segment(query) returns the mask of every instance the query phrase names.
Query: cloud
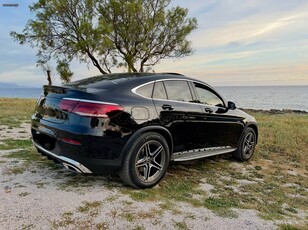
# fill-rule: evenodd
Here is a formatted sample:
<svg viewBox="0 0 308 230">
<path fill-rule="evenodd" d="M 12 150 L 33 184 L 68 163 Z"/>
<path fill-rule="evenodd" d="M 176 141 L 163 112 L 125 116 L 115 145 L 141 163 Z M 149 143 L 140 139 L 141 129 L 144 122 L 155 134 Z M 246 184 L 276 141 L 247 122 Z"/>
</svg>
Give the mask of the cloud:
<svg viewBox="0 0 308 230">
<path fill-rule="evenodd" d="M 233 43 L 234 44 L 239 44 L 254 43 L 258 41 L 265 41 L 270 40 L 274 37 L 275 39 L 275 33 L 283 33 L 287 35 L 292 32 L 297 33 L 295 34 L 305 33 L 308 28 L 306 21 L 308 20 L 308 13 L 301 13 L 296 14 L 292 13 L 288 15 L 280 15 L 275 17 L 275 18 L 271 15 L 260 15 L 243 19 L 239 21 L 234 22 L 230 22 L 225 25 L 211 28 L 199 28 L 191 37 L 195 49 L 199 49 L 216 46 L 220 46 Z M 281 41 L 287 40 L 288 36 L 284 38 L 280 38 Z M 304 10 L 308 11 L 308 8 Z"/>
<path fill-rule="evenodd" d="M 234 5 L 234 1 L 218 1 L 215 9 L 202 16 L 199 15 L 199 29 L 191 36 L 192 44 L 195 50 L 195 55 L 178 61 L 162 61 L 157 68 L 158 71 L 168 71 L 181 72 L 202 79 L 206 79 L 215 84 L 255 84 L 274 84 L 308 84 L 307 66 L 308 54 L 308 29 L 307 18 L 308 4 L 304 1 L 299 1 L 277 4 L 273 1 L 265 1 L 260 4 L 260 1 L 247 1 L 243 4 Z M 231 8 L 226 10 L 227 6 Z M 214 18 L 215 22 L 211 23 Z"/>
<path fill-rule="evenodd" d="M 221 0 L 191 1 L 175 0 L 170 3 L 174 6 L 179 5 L 189 9 L 189 17 L 198 17 L 199 27 L 190 37 L 195 52 L 193 56 L 187 57 L 180 60 L 162 60 L 160 64 L 153 68 L 158 72 L 178 72 L 204 80 L 215 85 L 238 85 L 269 84 L 308 84 L 307 64 L 308 56 L 308 2 L 304 0 L 281 1 L 273 0 L 253 0 L 249 1 L 241 0 Z M 26 7 L 35 0 L 26 0 L 20 3 L 21 7 L 14 9 L 8 9 L 0 8 L 0 81 L 23 83 L 27 85 L 47 83 L 41 70 L 35 67 L 36 50 L 26 46 L 21 46 L 8 36 L 8 32 L 14 30 L 21 31 L 29 18 L 33 16 Z M 74 80 L 100 74 L 98 70 L 90 64 L 88 69 L 84 63 L 73 62 L 71 68 L 74 73 Z M 56 76 L 55 84 L 61 84 L 60 80 Z"/>
<path fill-rule="evenodd" d="M 37 69 L 35 65 L 36 64 L 32 65 L 19 66 L 19 68 L 5 71 L 0 73 L 0 81 L 3 82 L 13 82 L 20 85 L 23 85 L 31 87 L 37 87 L 43 85 L 41 84 L 45 84 L 42 72 L 38 69 Z"/>
<path fill-rule="evenodd" d="M 32 87 L 39 87 L 43 85 L 48 83 L 43 71 L 40 67 L 37 67 L 35 63 L 33 64 L 25 65 L 21 65 L 16 69 L 12 69 L 0 72 L 0 82 L 13 82 L 20 85 Z M 77 80 L 96 75 L 100 73 L 94 68 L 90 67 L 89 69 L 84 65 L 80 64 L 76 62 L 72 62 L 71 68 L 74 73 L 73 80 Z M 60 78 L 56 72 L 56 66 L 51 63 L 53 82 L 56 85 L 61 85 L 61 81 Z"/>
</svg>

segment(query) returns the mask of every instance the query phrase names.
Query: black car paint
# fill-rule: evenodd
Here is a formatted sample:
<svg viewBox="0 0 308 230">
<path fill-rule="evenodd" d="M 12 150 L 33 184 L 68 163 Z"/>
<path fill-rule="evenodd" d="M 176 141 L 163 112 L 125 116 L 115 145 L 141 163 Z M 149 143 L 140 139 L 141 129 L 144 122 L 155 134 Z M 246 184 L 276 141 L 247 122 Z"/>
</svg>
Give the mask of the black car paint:
<svg viewBox="0 0 308 230">
<path fill-rule="evenodd" d="M 114 172 L 120 169 L 123 157 L 130 147 L 130 143 L 142 133 L 148 131 L 154 131 L 161 134 L 168 142 L 170 153 L 186 151 L 203 148 L 229 145 L 236 148 L 241 135 L 246 126 L 252 126 L 257 132 L 256 119 L 237 109 L 232 110 L 227 107 L 227 102 L 211 87 L 200 81 L 175 74 L 116 74 L 109 76 L 109 80 L 101 80 L 105 77 L 98 77 L 71 83 L 62 87 L 45 86 L 41 97 L 38 102 L 35 113 L 32 117 L 32 133 L 34 141 L 55 155 L 70 158 L 86 166 L 90 171 L 95 173 Z M 158 100 L 141 96 L 135 93 L 132 89 L 150 82 L 162 81 L 169 79 L 188 81 L 192 90 L 192 82 L 203 84 L 218 95 L 225 104 L 221 107 L 210 106 L 194 102 L 183 102 L 167 100 Z M 75 98 L 93 101 L 99 101 L 120 104 L 125 110 L 114 113 L 110 114 L 108 118 L 82 117 L 59 110 L 56 105 L 63 98 Z M 60 141 L 64 138 L 70 138 L 80 142 L 80 146 Z M 197 100 L 196 93 L 192 91 L 193 99 Z"/>
</svg>

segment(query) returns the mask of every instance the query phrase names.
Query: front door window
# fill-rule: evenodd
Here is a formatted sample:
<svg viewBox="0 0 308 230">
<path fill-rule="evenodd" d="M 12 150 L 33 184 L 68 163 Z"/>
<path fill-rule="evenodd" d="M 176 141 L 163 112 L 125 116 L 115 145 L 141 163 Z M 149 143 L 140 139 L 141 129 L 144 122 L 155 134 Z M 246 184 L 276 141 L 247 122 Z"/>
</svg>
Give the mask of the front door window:
<svg viewBox="0 0 308 230">
<path fill-rule="evenodd" d="M 209 90 L 204 87 L 203 85 L 196 83 L 195 84 L 195 88 L 197 95 L 198 93 L 199 101 L 200 103 L 212 106 L 223 107 L 224 107 L 224 102 L 215 94 Z"/>
</svg>

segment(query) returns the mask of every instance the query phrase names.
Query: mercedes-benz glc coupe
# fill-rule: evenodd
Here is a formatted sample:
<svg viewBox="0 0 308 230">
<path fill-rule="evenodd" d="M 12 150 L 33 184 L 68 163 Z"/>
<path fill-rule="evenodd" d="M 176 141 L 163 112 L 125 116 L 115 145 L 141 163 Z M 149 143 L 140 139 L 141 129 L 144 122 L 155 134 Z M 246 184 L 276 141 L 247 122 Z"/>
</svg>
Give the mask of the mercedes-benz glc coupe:
<svg viewBox="0 0 308 230">
<path fill-rule="evenodd" d="M 106 173 L 118 172 L 122 180 L 127 184 L 136 188 L 146 188 L 154 186 L 164 177 L 170 161 L 187 161 L 220 154 L 232 153 L 235 158 L 241 161 L 245 161 L 251 158 L 254 152 L 258 137 L 257 121 L 251 116 L 235 107 L 235 103 L 226 101 L 217 91 L 204 82 L 173 73 L 120 73 L 93 77 L 60 86 L 44 86 L 42 94 L 38 100 L 32 119 L 32 130 L 33 142 L 39 152 L 62 164 L 68 169 L 83 173 Z"/>
</svg>

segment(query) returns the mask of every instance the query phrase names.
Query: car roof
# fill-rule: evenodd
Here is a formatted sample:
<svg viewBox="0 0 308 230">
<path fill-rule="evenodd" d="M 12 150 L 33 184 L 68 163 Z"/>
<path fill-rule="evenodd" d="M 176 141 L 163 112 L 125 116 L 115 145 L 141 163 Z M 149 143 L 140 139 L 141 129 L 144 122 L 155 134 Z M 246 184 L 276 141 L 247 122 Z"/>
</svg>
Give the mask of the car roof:
<svg viewBox="0 0 308 230">
<path fill-rule="evenodd" d="M 196 80 L 187 77 L 183 75 L 176 73 L 116 73 L 113 74 L 100 75 L 72 82 L 64 85 L 65 87 L 78 88 L 108 88 L 119 87 L 122 85 L 132 85 L 130 86 L 138 85 L 153 81 L 164 79 L 177 79 Z"/>
<path fill-rule="evenodd" d="M 211 90 L 216 92 L 223 101 L 225 100 L 213 87 L 206 83 L 202 81 L 192 78 L 187 77 L 181 74 L 175 73 L 115 73 L 111 74 L 100 75 L 88 78 L 83 79 L 78 81 L 74 81 L 62 86 L 69 88 L 73 88 L 79 90 L 90 92 L 97 92 L 97 90 L 102 90 L 110 92 L 110 91 L 115 92 L 120 92 L 124 93 L 126 91 L 148 83 L 160 80 L 185 80 L 197 82 L 207 86 Z"/>
</svg>

